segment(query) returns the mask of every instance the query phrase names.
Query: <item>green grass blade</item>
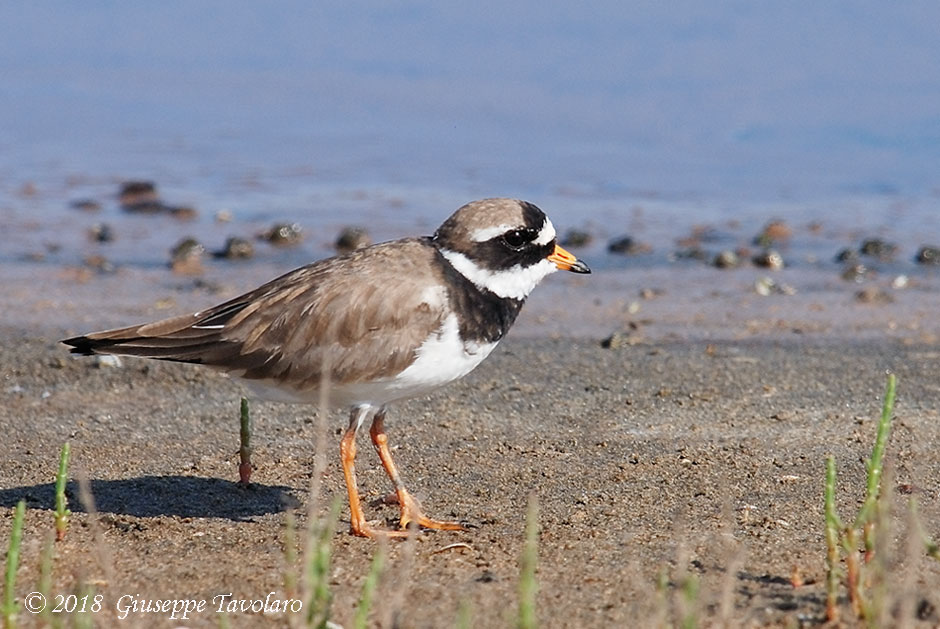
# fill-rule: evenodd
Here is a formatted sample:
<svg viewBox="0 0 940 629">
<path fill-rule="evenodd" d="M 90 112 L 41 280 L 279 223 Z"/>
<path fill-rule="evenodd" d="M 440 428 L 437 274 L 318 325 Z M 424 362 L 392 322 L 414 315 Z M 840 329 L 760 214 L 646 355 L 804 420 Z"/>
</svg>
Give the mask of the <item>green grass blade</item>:
<svg viewBox="0 0 940 629">
<path fill-rule="evenodd" d="M 360 602 L 357 609 L 353 624 L 354 629 L 365 629 L 368 625 L 368 618 L 372 608 L 380 576 L 384 567 L 386 550 L 381 546 L 379 546 L 373 558 L 369 572 L 364 582 Z"/>
<path fill-rule="evenodd" d="M 924 529 L 923 525 L 919 516 L 917 502 L 915 498 L 911 498 L 909 502 L 909 507 L 915 530 L 921 539 L 924 545 L 926 555 L 935 560 L 940 561 L 940 544 L 933 540 Z"/>
<path fill-rule="evenodd" d="M 65 492 L 67 480 L 67 474 L 70 455 L 70 444 L 66 441 L 62 447 L 60 455 L 58 471 L 56 478 L 55 503 L 55 518 L 56 540 L 60 541 L 64 539 L 67 529 L 68 523 L 68 519 L 71 513 L 68 507 Z"/>
<path fill-rule="evenodd" d="M 306 579 L 308 587 L 309 597 L 305 605 L 307 612 L 306 627 L 327 628 L 331 611 L 332 595 L 329 589 L 332 539 L 339 517 L 341 502 L 338 498 L 333 501 L 328 518 L 312 525 L 308 533 L 312 538 L 312 544 L 308 544 L 309 552 L 306 558 Z"/>
<path fill-rule="evenodd" d="M 518 629 L 535 629 L 537 625 L 536 603 L 538 587 L 536 576 L 538 557 L 539 506 L 537 496 L 533 493 L 529 498 L 526 521 L 524 545 L 520 563 L 519 602 L 517 625 Z"/>
<path fill-rule="evenodd" d="M 835 508 L 836 469 L 834 456 L 829 455 L 826 459 L 825 489 L 824 493 L 825 527 L 825 536 L 827 548 L 827 558 L 826 589 L 827 601 L 826 612 L 828 621 L 833 622 L 838 619 L 837 597 L 838 598 L 840 550 L 840 536 L 842 525 Z"/>
<path fill-rule="evenodd" d="M 20 500 L 15 507 L 10 540 L 6 561 L 5 584 L 2 615 L 5 627 L 11 629 L 15 627 L 16 610 L 15 591 L 15 582 L 23 531 L 23 525 L 26 505 L 25 500 Z"/>
<path fill-rule="evenodd" d="M 866 497 L 855 524 L 859 528 L 871 521 L 874 516 L 875 504 L 878 498 L 884 463 L 884 455 L 889 435 L 894 406 L 896 387 L 896 378 L 894 374 L 889 374 L 885 394 L 882 415 L 879 422 L 872 454 L 866 465 L 867 469 Z M 868 546 L 870 536 L 866 534 L 866 550 L 871 550 Z"/>
<path fill-rule="evenodd" d="M 94 613 L 86 609 L 84 612 L 78 611 L 70 615 L 73 629 L 94 629 Z M 82 581 L 75 590 L 75 594 L 80 601 L 86 596 L 90 604 L 95 595 L 95 588 Z"/>
<path fill-rule="evenodd" d="M 694 629 L 699 626 L 698 617 L 699 595 L 699 581 L 697 576 L 687 571 L 682 580 L 681 588 L 681 592 L 684 610 L 681 620 L 681 627 L 684 629 Z"/>
<path fill-rule="evenodd" d="M 455 629 L 470 629 L 473 627 L 472 620 L 472 607 L 469 598 L 462 598 L 459 604 L 457 612 L 457 617 L 455 623 Z"/>
<path fill-rule="evenodd" d="M 55 556 L 55 536 L 50 533 L 40 557 L 40 575 L 37 590 L 44 596 L 47 601 L 52 600 L 53 595 L 51 594 L 52 588 L 53 568 Z M 53 618 L 49 605 L 46 605 L 41 612 L 41 616 L 48 627 L 58 627 L 62 625 L 57 618 Z"/>
<path fill-rule="evenodd" d="M 293 598 L 297 593 L 297 589 L 298 581 L 296 565 L 297 561 L 296 536 L 296 521 L 292 511 L 288 510 L 285 515 L 284 540 L 284 549 L 283 553 L 285 568 L 283 577 L 286 597 Z"/>
<path fill-rule="evenodd" d="M 242 397 L 240 401 L 240 446 L 239 453 L 240 457 L 239 474 L 241 483 L 248 484 L 252 469 L 251 462 L 251 445 L 252 425 L 248 398 Z"/>
</svg>

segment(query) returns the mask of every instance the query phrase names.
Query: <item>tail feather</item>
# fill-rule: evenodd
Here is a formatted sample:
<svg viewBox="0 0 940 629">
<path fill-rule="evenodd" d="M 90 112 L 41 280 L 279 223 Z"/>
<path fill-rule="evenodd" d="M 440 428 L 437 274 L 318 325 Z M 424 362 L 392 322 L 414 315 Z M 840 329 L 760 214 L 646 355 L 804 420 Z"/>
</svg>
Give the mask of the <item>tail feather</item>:
<svg viewBox="0 0 940 629">
<path fill-rule="evenodd" d="M 221 339 L 220 326 L 206 327 L 199 327 L 199 317 L 194 315 L 185 315 L 147 324 L 97 332 L 63 340 L 62 343 L 71 346 L 71 353 L 82 355 L 114 354 L 145 357 L 182 362 L 201 363 L 206 352 L 214 347 L 218 349 L 218 344 Z"/>
</svg>

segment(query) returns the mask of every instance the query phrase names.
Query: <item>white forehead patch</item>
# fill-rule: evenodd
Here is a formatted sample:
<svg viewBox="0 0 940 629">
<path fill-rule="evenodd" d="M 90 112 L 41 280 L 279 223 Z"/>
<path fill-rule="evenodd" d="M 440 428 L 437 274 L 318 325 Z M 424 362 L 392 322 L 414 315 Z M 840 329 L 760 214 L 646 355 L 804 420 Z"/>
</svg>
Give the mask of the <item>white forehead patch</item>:
<svg viewBox="0 0 940 629">
<path fill-rule="evenodd" d="M 470 239 L 474 242 L 480 243 L 488 241 L 509 231 L 515 228 L 514 226 L 506 224 L 501 224 L 501 225 L 479 229 L 475 231 L 470 235 Z"/>
<path fill-rule="evenodd" d="M 557 265 L 546 258 L 535 264 L 525 267 L 517 265 L 505 270 L 493 271 L 480 267 L 466 256 L 460 253 L 444 249 L 440 251 L 455 269 L 479 288 L 488 290 L 502 298 L 510 298 L 520 300 L 525 299 L 538 283 L 546 276 L 558 270 Z"/>
<path fill-rule="evenodd" d="M 474 242 L 480 243 L 488 241 L 495 237 L 500 236 L 519 227 L 502 223 L 501 225 L 479 229 L 475 231 L 470 235 L 470 239 Z M 546 217 L 537 237 L 533 242 L 539 245 L 545 245 L 552 241 L 556 236 L 556 232 L 554 227 L 550 220 Z"/>
</svg>

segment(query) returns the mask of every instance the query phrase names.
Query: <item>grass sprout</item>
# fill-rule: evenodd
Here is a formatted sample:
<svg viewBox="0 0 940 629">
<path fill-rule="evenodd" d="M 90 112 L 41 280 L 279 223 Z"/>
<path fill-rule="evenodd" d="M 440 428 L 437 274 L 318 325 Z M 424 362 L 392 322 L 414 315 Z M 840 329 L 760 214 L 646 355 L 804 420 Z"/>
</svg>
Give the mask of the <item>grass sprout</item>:
<svg viewBox="0 0 940 629">
<path fill-rule="evenodd" d="M 370 568 L 363 585 L 361 597 L 352 626 L 356 629 L 365 629 L 368 625 L 368 620 L 373 604 L 380 577 L 384 568 L 386 551 L 383 543 L 378 548 L 373 557 Z"/>
<path fill-rule="evenodd" d="M 830 454 L 826 460 L 826 470 L 824 499 L 825 509 L 825 535 L 827 548 L 826 605 L 826 616 L 829 621 L 833 622 L 838 620 L 838 594 L 841 572 L 839 567 L 841 559 L 840 547 L 841 541 L 842 524 L 835 507 L 835 491 L 836 475 L 835 458 Z"/>
<path fill-rule="evenodd" d="M 55 519 L 56 541 L 63 541 L 68 527 L 68 522 L 71 512 L 68 508 L 67 500 L 65 493 L 68 467 L 70 455 L 70 444 L 67 442 L 62 445 L 60 456 L 55 489 Z"/>
<path fill-rule="evenodd" d="M 23 531 L 23 525 L 26 505 L 25 500 L 20 500 L 15 507 L 11 534 L 6 561 L 2 617 L 6 628 L 11 629 L 15 628 L 16 614 L 15 583 Z"/>
<path fill-rule="evenodd" d="M 472 606 L 468 598 L 462 598 L 458 607 L 456 620 L 454 625 L 456 629 L 470 629 L 473 627 L 472 620 Z"/>
<path fill-rule="evenodd" d="M 306 560 L 305 580 L 307 594 L 304 607 L 307 611 L 306 627 L 328 628 L 331 611 L 332 595 L 329 588 L 331 559 L 331 542 L 339 517 L 341 501 L 337 498 L 333 502 L 327 519 L 312 523 L 308 532 L 310 545 Z"/>
<path fill-rule="evenodd" d="M 240 483 L 247 486 L 250 482 L 250 477 L 252 472 L 251 457 L 251 443 L 252 425 L 248 399 L 243 396 L 240 401 L 240 443 L 239 454 L 240 460 L 239 471 Z"/>
<path fill-rule="evenodd" d="M 694 629 L 699 626 L 698 616 L 699 598 L 699 591 L 700 585 L 697 576 L 690 571 L 686 570 L 680 582 L 680 590 L 682 605 L 682 615 L 680 621 L 680 626 L 684 629 Z"/>
<path fill-rule="evenodd" d="M 55 550 L 56 536 L 50 532 L 45 545 L 42 550 L 40 558 L 40 572 L 39 581 L 37 589 L 45 598 L 45 600 L 52 600 L 53 568 L 55 556 Z M 56 619 L 55 623 L 48 605 L 42 609 L 41 615 L 47 626 L 55 627 L 60 626 Z"/>
<path fill-rule="evenodd" d="M 826 616 L 828 621 L 835 622 L 839 618 L 838 596 L 842 575 L 840 564 L 844 552 L 845 566 L 845 582 L 853 613 L 870 624 L 876 622 L 881 608 L 876 592 L 868 591 L 878 582 L 885 565 L 883 557 L 878 557 L 880 547 L 885 546 L 883 529 L 887 524 L 887 507 L 883 504 L 885 497 L 882 491 L 882 480 L 884 472 L 884 456 L 890 432 L 897 383 L 894 374 L 888 375 L 882 411 L 871 456 L 866 463 L 866 492 L 864 502 L 850 525 L 845 525 L 838 515 L 835 504 L 836 469 L 834 456 L 827 456 L 824 492 L 827 563 L 826 589 L 827 593 Z"/>
<path fill-rule="evenodd" d="M 292 598 L 297 594 L 298 580 L 296 565 L 297 560 L 296 539 L 296 520 L 292 511 L 287 510 L 285 514 L 284 541 L 284 549 L 283 554 L 285 567 L 283 577 L 286 597 Z"/>
<path fill-rule="evenodd" d="M 529 496 L 527 511 L 525 531 L 525 539 L 520 564 L 519 599 L 517 625 L 518 629 L 533 629 L 538 626 L 536 604 L 538 585 L 536 575 L 538 560 L 539 505 L 537 496 L 533 493 Z"/>
</svg>

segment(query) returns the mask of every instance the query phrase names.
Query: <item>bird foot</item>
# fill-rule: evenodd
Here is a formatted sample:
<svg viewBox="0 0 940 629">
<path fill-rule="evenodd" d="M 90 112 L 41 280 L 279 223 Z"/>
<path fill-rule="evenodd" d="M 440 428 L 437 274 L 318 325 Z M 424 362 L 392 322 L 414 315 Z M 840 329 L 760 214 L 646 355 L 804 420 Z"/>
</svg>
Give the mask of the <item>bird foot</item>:
<svg viewBox="0 0 940 629">
<path fill-rule="evenodd" d="M 392 529 L 384 528 L 371 522 L 351 523 L 350 533 L 355 536 L 364 537 L 375 539 L 383 538 L 396 539 L 404 539 L 419 532 L 417 529 Z"/>
<path fill-rule="evenodd" d="M 402 491 L 397 496 L 398 501 L 401 509 L 400 527 L 405 530 L 409 525 L 413 523 L 423 528 L 438 530 L 465 530 L 464 526 L 458 522 L 438 520 L 427 517 L 423 512 L 417 500 L 406 491 Z"/>
<path fill-rule="evenodd" d="M 353 523 L 351 527 L 351 533 L 360 536 L 373 538 L 383 536 L 394 538 L 407 538 L 411 533 L 411 528 L 421 529 L 444 530 L 466 530 L 465 526 L 458 522 L 438 520 L 429 517 L 424 514 L 417 500 L 404 490 L 404 504 L 399 493 L 392 493 L 374 500 L 372 504 L 399 504 L 401 510 L 400 525 L 399 529 L 385 529 L 368 522 Z"/>
</svg>

